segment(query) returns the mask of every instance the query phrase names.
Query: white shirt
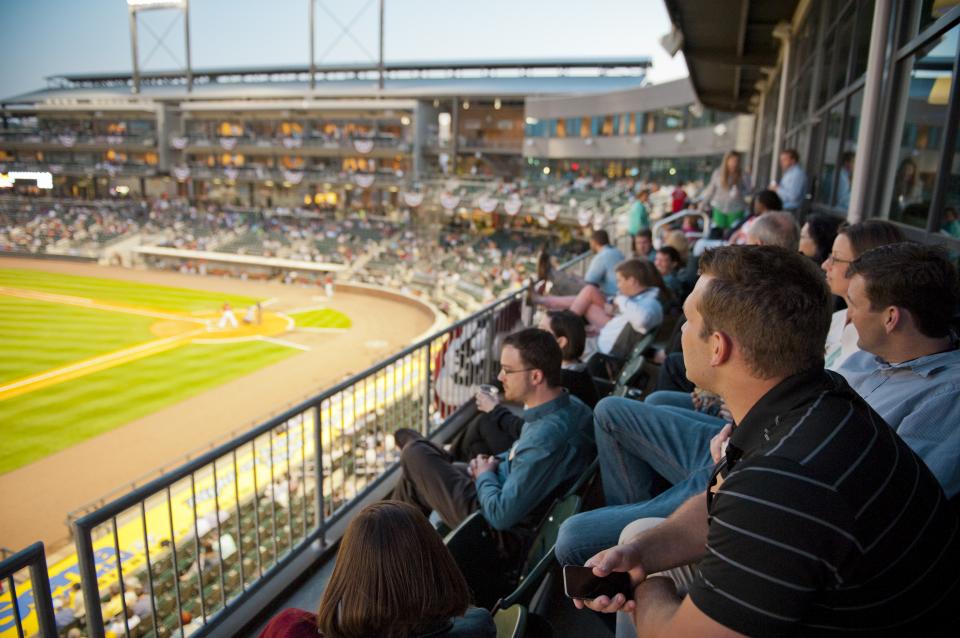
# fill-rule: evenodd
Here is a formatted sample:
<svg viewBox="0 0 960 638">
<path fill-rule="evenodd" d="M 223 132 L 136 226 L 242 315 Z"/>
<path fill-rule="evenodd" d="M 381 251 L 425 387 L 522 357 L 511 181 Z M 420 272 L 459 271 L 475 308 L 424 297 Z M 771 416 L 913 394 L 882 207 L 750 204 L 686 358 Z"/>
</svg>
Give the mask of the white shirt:
<svg viewBox="0 0 960 638">
<path fill-rule="evenodd" d="M 609 354 L 625 326 L 629 323 L 634 330 L 641 334 L 645 334 L 662 323 L 663 317 L 663 310 L 658 298 L 659 290 L 655 288 L 650 288 L 631 298 L 621 294 L 614 299 L 619 311 L 600 331 L 597 341 L 597 348 L 601 353 Z"/>
<path fill-rule="evenodd" d="M 825 352 L 825 368 L 835 371 L 853 354 L 859 351 L 857 330 L 852 322 L 847 323 L 847 310 L 843 309 L 833 313 L 832 319 L 826 341 Z"/>
</svg>

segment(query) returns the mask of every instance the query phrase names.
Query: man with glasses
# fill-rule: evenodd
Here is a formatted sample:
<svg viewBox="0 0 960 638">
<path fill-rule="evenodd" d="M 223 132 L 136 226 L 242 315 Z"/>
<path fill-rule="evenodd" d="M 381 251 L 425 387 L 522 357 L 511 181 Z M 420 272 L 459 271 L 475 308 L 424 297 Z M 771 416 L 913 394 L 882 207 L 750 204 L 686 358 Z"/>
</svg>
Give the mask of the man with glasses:
<svg viewBox="0 0 960 638">
<path fill-rule="evenodd" d="M 575 604 L 606 612 L 620 611 L 638 635 L 754 636 L 829 635 L 855 631 L 868 635 L 938 635 L 958 622 L 960 589 L 960 523 L 936 479 L 919 458 L 840 376 L 823 369 L 823 345 L 830 322 L 830 293 L 814 264 L 800 254 L 777 247 L 722 247 L 701 257 L 701 276 L 686 302 L 682 341 L 688 377 L 700 387 L 724 397 L 736 425 L 706 494 L 693 495 L 672 516 L 633 535 L 626 532 L 620 544 L 586 560 L 597 576 L 628 571 L 634 595 L 604 596 Z M 683 574 L 665 572 L 690 564 L 696 568 Z"/>
<path fill-rule="evenodd" d="M 554 495 L 581 476 L 595 456 L 591 409 L 561 387 L 562 354 L 555 338 L 547 331 L 531 328 L 509 335 L 503 342 L 498 379 L 503 384 L 505 401 L 522 403 L 524 424 L 520 437 L 507 452 L 494 456 L 479 455 L 467 465 L 452 462 L 448 454 L 412 430 L 400 429 L 394 437 L 401 448 L 402 475 L 392 497 L 420 507 L 427 514 L 435 510 L 447 526 L 454 528 L 478 508 L 491 526 L 499 530 L 506 530 L 523 523 Z"/>
</svg>

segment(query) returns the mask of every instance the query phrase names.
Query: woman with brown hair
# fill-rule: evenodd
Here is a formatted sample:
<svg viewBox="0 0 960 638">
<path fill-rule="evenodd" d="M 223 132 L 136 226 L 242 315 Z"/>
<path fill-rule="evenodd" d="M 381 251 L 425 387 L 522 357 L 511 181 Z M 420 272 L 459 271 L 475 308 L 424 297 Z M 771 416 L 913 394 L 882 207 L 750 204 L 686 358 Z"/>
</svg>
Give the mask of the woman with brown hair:
<svg viewBox="0 0 960 638">
<path fill-rule="evenodd" d="M 273 618 L 259 638 L 367 638 L 376 637 L 391 638 L 492 638 L 497 634 L 494 622 L 486 610 L 470 607 L 469 592 L 462 574 L 436 531 L 416 507 L 397 501 L 383 501 L 367 506 L 351 521 L 342 540 L 334 569 L 321 600 L 318 614 L 296 609 L 285 609 Z"/>
<path fill-rule="evenodd" d="M 751 183 L 749 177 L 743 170 L 741 153 L 734 151 L 729 151 L 724 155 L 721 165 L 712 174 L 709 184 L 700 194 L 698 199 L 712 211 L 712 226 L 726 230 L 733 227 L 746 213 L 748 209 L 745 197 L 751 190 Z"/>
</svg>

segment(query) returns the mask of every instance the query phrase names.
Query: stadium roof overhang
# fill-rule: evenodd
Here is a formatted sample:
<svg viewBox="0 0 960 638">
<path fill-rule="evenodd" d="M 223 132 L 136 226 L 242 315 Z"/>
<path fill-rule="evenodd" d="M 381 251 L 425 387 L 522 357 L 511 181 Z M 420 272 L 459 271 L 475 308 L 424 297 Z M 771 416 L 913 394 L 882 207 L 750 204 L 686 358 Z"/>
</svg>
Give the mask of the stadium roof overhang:
<svg viewBox="0 0 960 638">
<path fill-rule="evenodd" d="M 724 111 L 751 112 L 751 98 L 759 92 L 757 87 L 778 64 L 780 41 L 773 33 L 780 23 L 790 23 L 801 0 L 664 0 L 673 25 L 683 35 L 680 49 L 684 54 L 693 86 L 701 103 L 708 107 Z"/>
<path fill-rule="evenodd" d="M 602 75 L 611 72 L 643 72 L 653 64 L 648 56 L 618 58 L 606 57 L 582 58 L 501 59 L 457 60 L 440 62 L 430 61 L 401 61 L 384 63 L 383 72 L 388 77 L 425 77 L 443 75 L 458 77 L 482 75 L 512 71 L 523 74 L 556 70 L 559 76 L 572 69 L 595 70 Z M 253 81 L 287 81 L 309 74 L 310 67 L 299 65 L 286 66 L 198 69 L 192 70 L 193 82 L 200 84 L 211 84 Z M 114 73 L 62 74 L 46 77 L 50 85 L 65 88 L 97 88 L 128 85 L 132 80 L 131 73 Z M 329 76 L 350 76 L 357 78 L 379 73 L 380 67 L 375 64 L 363 63 L 345 63 L 341 64 L 315 66 L 314 72 L 322 78 Z M 184 70 L 142 72 L 140 78 L 146 84 L 163 85 L 184 83 Z"/>
</svg>

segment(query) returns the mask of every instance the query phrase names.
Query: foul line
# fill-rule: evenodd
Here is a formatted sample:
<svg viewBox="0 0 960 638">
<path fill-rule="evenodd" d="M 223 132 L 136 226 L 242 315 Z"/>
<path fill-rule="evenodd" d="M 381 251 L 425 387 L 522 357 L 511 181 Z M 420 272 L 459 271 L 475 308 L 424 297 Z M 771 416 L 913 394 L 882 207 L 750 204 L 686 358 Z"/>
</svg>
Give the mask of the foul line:
<svg viewBox="0 0 960 638">
<path fill-rule="evenodd" d="M 72 296 L 38 292 L 14 288 L 0 287 L 0 294 L 27 299 L 82 307 L 115 312 L 145 316 L 156 318 L 194 323 L 205 324 L 203 320 L 197 319 L 187 316 L 148 310 L 140 308 L 118 305 L 106 304 L 86 298 Z"/>
<path fill-rule="evenodd" d="M 282 346 L 290 347 L 304 351 L 311 351 L 310 347 L 304 345 L 289 341 L 272 337 L 258 336 L 255 339 L 262 341 Z"/>
</svg>

